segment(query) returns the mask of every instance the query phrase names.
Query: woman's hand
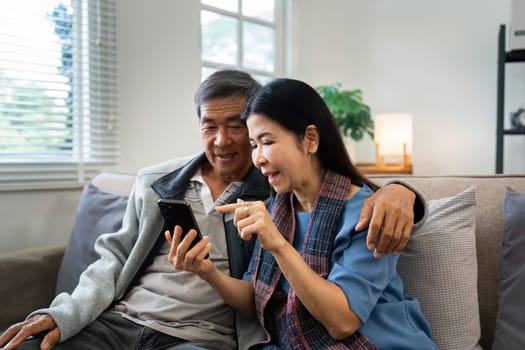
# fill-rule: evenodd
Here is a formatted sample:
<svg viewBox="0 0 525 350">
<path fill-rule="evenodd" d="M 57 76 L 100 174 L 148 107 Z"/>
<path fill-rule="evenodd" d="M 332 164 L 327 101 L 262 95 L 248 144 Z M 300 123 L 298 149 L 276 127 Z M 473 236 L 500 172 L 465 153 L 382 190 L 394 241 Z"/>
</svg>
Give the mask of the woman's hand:
<svg viewBox="0 0 525 350">
<path fill-rule="evenodd" d="M 253 234 L 257 234 L 260 243 L 263 248 L 271 252 L 283 247 L 287 242 L 272 221 L 264 202 L 260 201 L 249 202 L 238 199 L 237 203 L 227 204 L 215 208 L 219 212 L 234 212 L 234 224 L 237 228 L 242 239 L 246 240 L 250 240 Z"/>
</svg>

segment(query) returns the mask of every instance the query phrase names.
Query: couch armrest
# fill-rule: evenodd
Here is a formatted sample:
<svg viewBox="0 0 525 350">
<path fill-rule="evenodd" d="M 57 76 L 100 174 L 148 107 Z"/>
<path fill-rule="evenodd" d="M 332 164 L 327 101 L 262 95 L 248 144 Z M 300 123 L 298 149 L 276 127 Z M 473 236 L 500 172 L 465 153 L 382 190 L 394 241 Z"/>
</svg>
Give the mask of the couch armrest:
<svg viewBox="0 0 525 350">
<path fill-rule="evenodd" d="M 0 330 L 3 330 L 13 323 L 21 321 L 32 311 L 38 308 L 47 307 L 54 296 L 58 272 L 65 249 L 65 245 L 57 247 L 50 247 L 30 249 L 7 254 L 0 255 L 0 293 L 2 300 L 0 307 L 2 311 L 2 316 L 0 319 Z"/>
</svg>

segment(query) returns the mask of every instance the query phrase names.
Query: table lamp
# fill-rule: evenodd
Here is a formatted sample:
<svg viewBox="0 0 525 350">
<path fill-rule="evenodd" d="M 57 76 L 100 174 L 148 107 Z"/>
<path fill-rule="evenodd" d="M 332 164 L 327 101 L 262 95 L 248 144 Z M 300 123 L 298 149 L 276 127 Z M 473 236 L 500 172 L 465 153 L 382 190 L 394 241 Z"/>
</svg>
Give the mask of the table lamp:
<svg viewBox="0 0 525 350">
<path fill-rule="evenodd" d="M 374 139 L 376 147 L 376 166 L 378 170 L 396 170 L 412 173 L 411 157 L 412 151 L 412 145 L 413 123 L 411 114 L 403 113 L 388 113 L 376 115 L 374 122 Z"/>
</svg>

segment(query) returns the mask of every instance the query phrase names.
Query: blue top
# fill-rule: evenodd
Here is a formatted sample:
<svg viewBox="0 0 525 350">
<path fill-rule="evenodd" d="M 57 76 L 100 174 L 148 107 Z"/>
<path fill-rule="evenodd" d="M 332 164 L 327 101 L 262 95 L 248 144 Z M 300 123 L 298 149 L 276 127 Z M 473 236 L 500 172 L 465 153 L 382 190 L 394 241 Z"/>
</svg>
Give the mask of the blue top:
<svg viewBox="0 0 525 350">
<path fill-rule="evenodd" d="M 346 295 L 350 307 L 363 323 L 359 331 L 366 336 L 380 349 L 414 349 L 420 350 L 437 348 L 431 337 L 430 326 L 422 314 L 418 300 L 404 293 L 403 283 L 396 269 L 399 255 L 389 254 L 379 259 L 375 258 L 366 245 L 367 230 L 355 233 L 354 228 L 357 223 L 365 199 L 374 192 L 365 184 L 361 190 L 345 203 L 342 220 L 335 240 L 332 258 L 332 267 L 327 279 L 340 287 Z M 311 212 L 296 212 L 296 229 L 293 246 L 301 253 L 307 227 L 311 216 Z M 287 292 L 290 284 L 282 277 L 278 287 Z M 248 271 L 244 276 L 244 280 L 251 280 L 252 271 Z"/>
</svg>

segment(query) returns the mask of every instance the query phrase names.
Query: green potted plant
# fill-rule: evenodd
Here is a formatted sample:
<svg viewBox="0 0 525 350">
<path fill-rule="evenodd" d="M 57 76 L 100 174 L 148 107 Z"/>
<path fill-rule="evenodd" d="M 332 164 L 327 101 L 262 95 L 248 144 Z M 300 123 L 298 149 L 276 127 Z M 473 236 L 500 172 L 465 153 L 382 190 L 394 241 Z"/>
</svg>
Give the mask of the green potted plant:
<svg viewBox="0 0 525 350">
<path fill-rule="evenodd" d="M 341 83 L 336 83 L 332 85 L 320 86 L 315 88 L 328 106 L 334 116 L 339 127 L 343 135 L 357 141 L 361 140 L 365 134 L 369 135 L 373 140 L 374 136 L 374 123 L 370 111 L 370 107 L 363 102 L 361 90 L 347 90 L 343 89 Z"/>
</svg>

